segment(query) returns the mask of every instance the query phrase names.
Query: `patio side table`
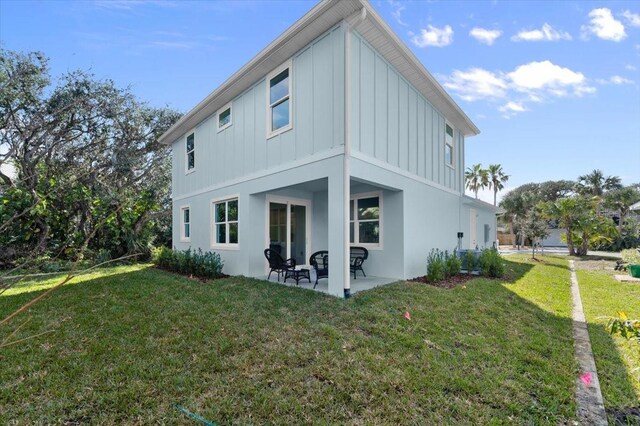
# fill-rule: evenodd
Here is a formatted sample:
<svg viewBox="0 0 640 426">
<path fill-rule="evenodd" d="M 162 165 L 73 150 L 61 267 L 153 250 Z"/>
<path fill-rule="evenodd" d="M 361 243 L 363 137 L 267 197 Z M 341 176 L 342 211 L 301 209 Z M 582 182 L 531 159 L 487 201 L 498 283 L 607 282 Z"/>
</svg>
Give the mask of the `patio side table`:
<svg viewBox="0 0 640 426">
<path fill-rule="evenodd" d="M 292 278 L 296 281 L 296 285 L 298 286 L 301 279 L 308 279 L 309 283 L 311 283 L 310 276 L 310 270 L 308 269 L 303 268 L 299 269 L 287 269 L 285 273 L 284 283 L 288 278 Z"/>
</svg>

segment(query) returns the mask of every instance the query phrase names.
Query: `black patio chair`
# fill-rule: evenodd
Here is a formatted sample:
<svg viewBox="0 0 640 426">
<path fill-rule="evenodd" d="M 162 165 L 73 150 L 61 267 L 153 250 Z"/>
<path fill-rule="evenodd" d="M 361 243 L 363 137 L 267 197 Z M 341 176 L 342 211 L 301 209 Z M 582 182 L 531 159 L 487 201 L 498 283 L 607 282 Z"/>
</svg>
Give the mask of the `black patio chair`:
<svg viewBox="0 0 640 426">
<path fill-rule="evenodd" d="M 270 270 L 268 277 L 269 280 L 270 274 L 275 271 L 278 275 L 278 281 L 279 283 L 280 274 L 285 274 L 288 269 L 295 269 L 296 265 L 295 259 L 291 258 L 285 260 L 279 253 L 274 250 L 270 249 L 265 249 L 264 254 L 269 264 Z"/>
<path fill-rule="evenodd" d="M 316 275 L 316 280 L 313 288 L 315 289 L 318 283 L 318 279 L 323 278 L 328 278 L 328 251 L 322 250 L 324 251 L 318 251 L 314 253 L 310 256 L 309 261 L 310 265 L 314 268 Z"/>
<path fill-rule="evenodd" d="M 354 275 L 354 279 L 356 279 L 356 271 L 361 270 L 365 278 L 366 275 L 362 267 L 363 263 L 368 257 L 368 250 L 363 247 L 350 247 L 350 268 Z"/>
</svg>

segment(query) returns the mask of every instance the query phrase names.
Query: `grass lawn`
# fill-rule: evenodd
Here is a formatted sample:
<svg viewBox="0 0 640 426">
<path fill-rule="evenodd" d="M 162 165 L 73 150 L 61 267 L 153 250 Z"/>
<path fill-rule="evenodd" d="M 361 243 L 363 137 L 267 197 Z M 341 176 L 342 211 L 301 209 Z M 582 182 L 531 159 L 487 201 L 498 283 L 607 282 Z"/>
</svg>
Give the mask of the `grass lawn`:
<svg viewBox="0 0 640 426">
<path fill-rule="evenodd" d="M 346 301 L 310 291 L 239 277 L 203 283 L 140 265 L 108 268 L 71 282 L 0 330 L 0 341 L 28 317 L 32 319 L 13 339 L 51 330 L 55 332 L 0 350 L 0 424 L 65 423 L 135 424 L 146 423 L 193 424 L 173 406 L 177 403 L 217 424 L 543 424 L 558 425 L 575 419 L 574 391 L 577 374 L 572 341 L 569 272 L 565 259 L 546 256 L 541 263 L 528 263 L 523 256 L 509 256 L 507 281 L 478 279 L 448 291 L 423 284 L 402 282 L 361 293 Z M 24 283 L 0 297 L 0 319 L 56 282 L 52 279 Z M 411 321 L 402 315 L 409 310 Z"/>
<path fill-rule="evenodd" d="M 580 269 L 582 263 L 577 260 L 576 265 L 582 300 L 586 318 L 589 324 L 589 332 L 591 340 L 605 405 L 609 411 L 614 410 L 623 410 L 633 407 L 640 409 L 640 344 L 634 341 L 629 341 L 617 336 L 610 336 L 605 329 L 608 317 L 616 316 L 616 311 L 624 311 L 631 318 L 640 318 L 640 285 L 632 283 L 619 283 L 606 272 L 594 267 L 590 270 Z"/>
</svg>

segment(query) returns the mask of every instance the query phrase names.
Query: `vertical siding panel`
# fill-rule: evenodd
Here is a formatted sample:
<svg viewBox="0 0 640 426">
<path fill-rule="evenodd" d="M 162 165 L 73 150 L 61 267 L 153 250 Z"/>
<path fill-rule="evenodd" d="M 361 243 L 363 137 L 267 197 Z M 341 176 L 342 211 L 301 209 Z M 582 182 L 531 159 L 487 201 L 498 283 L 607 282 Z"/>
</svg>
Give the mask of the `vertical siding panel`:
<svg viewBox="0 0 640 426">
<path fill-rule="evenodd" d="M 330 90 L 332 79 L 332 50 L 331 39 L 328 35 L 313 44 L 312 50 L 313 58 L 313 130 L 314 134 L 313 141 L 313 152 L 323 151 L 330 148 L 332 144 L 333 130 L 333 116 L 332 105 L 333 91 Z"/>
<path fill-rule="evenodd" d="M 438 166 L 439 172 L 438 177 L 438 183 L 445 186 L 444 155 L 444 124 L 445 126 L 444 117 L 438 114 L 438 149 Z"/>
<path fill-rule="evenodd" d="M 409 135 L 408 142 L 409 140 L 408 148 L 408 168 L 407 170 L 414 174 L 417 174 L 417 144 L 418 146 L 417 137 L 417 93 L 411 88 L 409 89 L 408 104 L 408 117 Z"/>
<path fill-rule="evenodd" d="M 361 141 L 360 150 L 367 155 L 374 156 L 374 143 L 375 119 L 374 115 L 375 89 L 374 85 L 375 63 L 375 56 L 373 50 L 367 45 L 361 44 L 361 74 L 360 95 L 362 100 L 360 107 L 361 118 L 360 125 L 360 133 Z"/>
<path fill-rule="evenodd" d="M 361 137 L 360 132 L 360 116 L 361 92 L 360 88 L 361 82 L 361 56 L 360 52 L 361 48 L 361 39 L 353 33 L 351 34 L 352 39 L 351 48 L 352 52 L 351 57 L 351 66 L 352 70 L 351 75 L 351 109 L 352 107 L 351 124 L 352 149 L 359 151 L 361 145 L 360 141 Z"/>
<path fill-rule="evenodd" d="M 344 77 L 345 75 L 344 32 L 341 26 L 332 32 L 333 60 L 332 58 L 333 80 L 333 129 L 332 148 L 344 144 L 345 97 L 345 82 Z"/>
<path fill-rule="evenodd" d="M 376 55 L 375 66 L 375 153 L 375 157 L 382 161 L 387 161 L 387 133 L 388 111 L 387 84 L 388 84 L 387 65 L 385 61 L 380 56 Z"/>
<path fill-rule="evenodd" d="M 255 87 L 254 108 L 255 125 L 254 126 L 255 156 L 255 160 L 256 170 L 264 170 L 267 166 L 267 146 L 272 140 L 266 140 L 266 83 L 264 79 L 262 82 Z"/>
<path fill-rule="evenodd" d="M 433 180 L 433 110 L 429 103 L 425 103 L 425 137 L 426 135 L 425 164 L 426 169 L 425 172 L 425 177 L 428 179 Z"/>
<path fill-rule="evenodd" d="M 425 103 L 422 98 L 418 98 L 417 123 L 418 128 L 417 141 L 418 146 L 417 155 L 417 171 L 419 176 L 425 177 L 425 146 L 426 142 L 425 133 Z"/>
<path fill-rule="evenodd" d="M 398 134 L 399 130 L 398 121 L 399 108 L 398 101 L 398 74 L 391 68 L 388 69 L 388 111 L 387 154 L 387 158 L 389 163 L 394 166 L 398 166 L 398 151 L 399 147 L 398 140 Z"/>
<path fill-rule="evenodd" d="M 409 124 L 408 117 L 408 85 L 401 77 L 399 80 L 399 159 L 398 163 L 399 167 L 405 170 L 408 170 L 408 147 L 409 143 L 408 138 L 408 128 Z"/>
<path fill-rule="evenodd" d="M 301 158 L 312 154 L 313 132 L 313 98 L 312 65 L 312 49 L 309 48 L 296 57 L 294 64 L 295 66 L 294 73 L 295 79 L 294 92 L 294 109 L 296 113 L 294 124 L 294 129 L 296 136 L 296 158 Z"/>
<path fill-rule="evenodd" d="M 255 170 L 254 147 L 255 142 L 253 128 L 254 130 L 255 112 L 254 104 L 255 102 L 255 88 L 251 88 L 244 97 L 243 107 L 244 113 L 244 119 L 242 123 L 243 128 L 245 152 L 245 173 L 250 173 Z"/>
</svg>

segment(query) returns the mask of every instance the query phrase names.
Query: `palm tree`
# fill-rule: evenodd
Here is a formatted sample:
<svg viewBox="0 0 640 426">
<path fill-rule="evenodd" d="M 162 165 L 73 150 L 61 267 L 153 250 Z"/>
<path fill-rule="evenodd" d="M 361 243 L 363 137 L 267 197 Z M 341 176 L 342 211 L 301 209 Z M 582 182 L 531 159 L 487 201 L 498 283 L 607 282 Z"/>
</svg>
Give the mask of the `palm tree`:
<svg viewBox="0 0 640 426">
<path fill-rule="evenodd" d="M 576 192 L 577 192 L 583 195 L 589 195 L 598 197 L 602 197 L 606 191 L 622 188 L 621 179 L 617 176 L 607 176 L 606 178 L 601 170 L 595 169 L 591 173 L 584 175 L 578 177 L 578 182 L 576 185 Z"/>
<path fill-rule="evenodd" d="M 466 188 L 474 192 L 476 200 L 478 197 L 478 191 L 487 187 L 490 185 L 489 178 L 489 174 L 487 170 L 482 168 L 482 164 L 476 164 L 471 167 L 469 167 L 465 173 L 466 184 Z"/>
<path fill-rule="evenodd" d="M 489 188 L 493 187 L 494 195 L 494 206 L 498 205 L 497 204 L 497 192 L 505 188 L 503 184 L 507 182 L 510 176 L 505 174 L 500 164 L 493 164 L 488 167 Z"/>
<path fill-rule="evenodd" d="M 633 187 L 631 186 L 612 191 L 606 194 L 604 201 L 605 206 L 613 210 L 617 210 L 619 213 L 619 218 L 618 229 L 621 234 L 623 224 L 626 217 L 629 213 L 632 205 L 640 200 L 640 192 Z"/>
</svg>

